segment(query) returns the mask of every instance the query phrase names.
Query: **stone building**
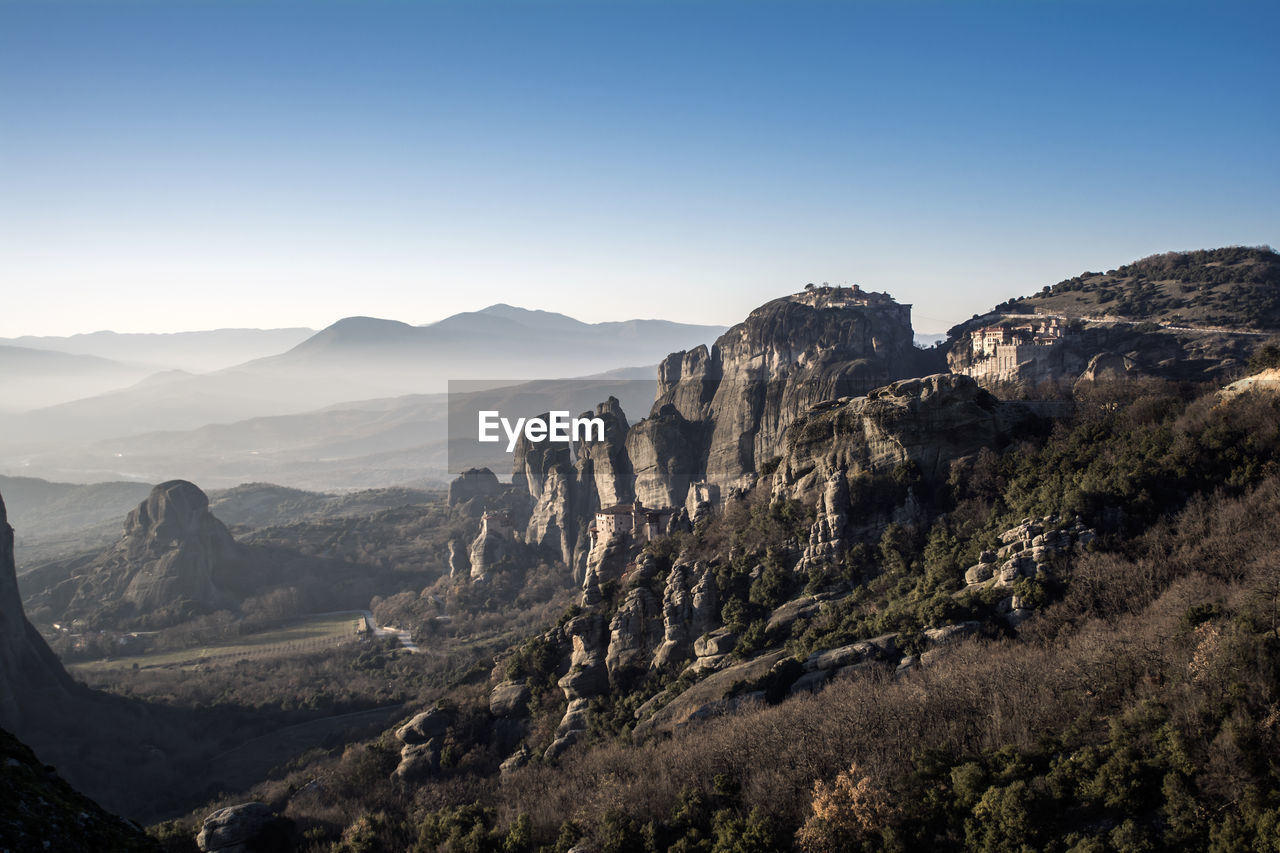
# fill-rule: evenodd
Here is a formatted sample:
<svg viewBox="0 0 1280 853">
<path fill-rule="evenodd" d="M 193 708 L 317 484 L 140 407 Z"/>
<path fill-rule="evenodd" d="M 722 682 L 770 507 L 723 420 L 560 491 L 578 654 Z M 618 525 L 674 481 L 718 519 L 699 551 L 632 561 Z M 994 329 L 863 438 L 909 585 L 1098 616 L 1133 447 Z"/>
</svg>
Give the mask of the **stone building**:
<svg viewBox="0 0 1280 853">
<path fill-rule="evenodd" d="M 663 535 L 667 533 L 674 510 L 670 508 L 645 508 L 640 500 L 632 502 L 620 503 L 596 511 L 594 522 L 589 529 L 592 548 L 599 542 L 608 540 L 618 533 L 629 533 L 636 542 L 646 542 Z"/>
</svg>

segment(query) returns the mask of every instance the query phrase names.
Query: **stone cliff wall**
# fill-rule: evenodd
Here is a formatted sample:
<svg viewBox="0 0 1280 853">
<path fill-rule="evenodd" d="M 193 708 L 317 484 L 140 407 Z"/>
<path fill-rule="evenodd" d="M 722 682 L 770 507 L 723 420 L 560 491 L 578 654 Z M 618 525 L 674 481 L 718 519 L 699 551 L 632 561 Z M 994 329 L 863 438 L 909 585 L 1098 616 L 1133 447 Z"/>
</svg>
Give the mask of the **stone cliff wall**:
<svg viewBox="0 0 1280 853">
<path fill-rule="evenodd" d="M 73 682 L 44 640 L 26 618 L 18 588 L 14 555 L 14 532 L 7 520 L 7 511 L 0 497 L 0 728 L 20 731 L 24 728 L 23 707 L 33 691 L 48 693 L 70 693 L 74 688 Z"/>
</svg>

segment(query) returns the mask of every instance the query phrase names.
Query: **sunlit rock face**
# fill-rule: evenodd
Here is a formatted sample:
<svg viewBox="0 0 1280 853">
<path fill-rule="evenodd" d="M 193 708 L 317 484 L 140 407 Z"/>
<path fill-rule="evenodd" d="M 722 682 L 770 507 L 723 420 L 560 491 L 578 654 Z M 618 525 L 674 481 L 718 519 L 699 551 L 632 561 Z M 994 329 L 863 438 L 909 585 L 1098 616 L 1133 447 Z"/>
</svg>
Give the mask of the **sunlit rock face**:
<svg viewBox="0 0 1280 853">
<path fill-rule="evenodd" d="M 782 457 L 773 479 L 773 493 L 822 506 L 835 476 L 853 478 L 865 473 L 888 473 L 902 463 L 912 463 L 927 481 L 946 477 L 952 460 L 998 445 L 1015 426 L 1033 416 L 1022 404 L 998 401 L 968 376 L 938 374 L 896 382 L 862 397 L 845 398 L 806 414 L 792 425 L 782 445 Z"/>
<path fill-rule="evenodd" d="M 896 303 L 886 295 L 866 293 L 855 288 L 822 288 L 768 302 L 720 337 L 712 347 L 672 354 L 660 365 L 658 397 L 652 413 L 676 425 L 680 441 L 650 428 L 648 441 L 636 443 L 654 449 L 645 454 L 645 463 L 689 456 L 695 458 L 691 479 L 703 481 L 723 493 L 751 485 L 759 466 L 780 455 L 781 438 L 792 421 L 815 404 L 840 397 L 858 395 L 921 371 L 923 355 L 914 347 L 909 306 Z M 684 504 L 688 491 L 680 480 L 690 466 L 668 464 L 678 475 L 651 477 L 645 487 L 656 498 L 663 489 L 675 503 Z M 636 464 L 637 472 L 649 470 L 649 464 Z"/>
</svg>

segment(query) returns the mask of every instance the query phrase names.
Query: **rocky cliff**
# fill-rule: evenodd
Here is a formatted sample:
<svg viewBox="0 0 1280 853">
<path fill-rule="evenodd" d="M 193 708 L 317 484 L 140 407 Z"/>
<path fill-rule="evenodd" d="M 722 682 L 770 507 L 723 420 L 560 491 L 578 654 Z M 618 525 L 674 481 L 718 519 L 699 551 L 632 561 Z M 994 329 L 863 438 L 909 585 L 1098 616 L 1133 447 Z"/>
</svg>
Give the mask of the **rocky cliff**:
<svg viewBox="0 0 1280 853">
<path fill-rule="evenodd" d="M 640 498 L 662 499 L 682 506 L 689 494 L 682 489 L 684 476 L 703 481 L 721 492 L 750 486 L 760 465 L 776 457 L 782 435 L 793 419 L 814 404 L 843 396 L 862 394 L 892 381 L 924 372 L 927 356 L 914 347 L 909 305 L 898 304 L 885 294 L 866 293 L 856 288 L 823 288 L 778 299 L 761 306 L 707 348 L 672 354 L 660 365 L 658 396 L 652 414 L 666 420 L 661 428 L 648 427 L 630 443 L 642 461 L 635 468 L 650 473 Z M 666 462 L 665 476 L 657 473 Z"/>
<path fill-rule="evenodd" d="M 910 463 L 926 481 L 946 477 L 951 460 L 999 445 L 1015 426 L 1033 417 L 1026 407 L 1018 403 L 999 401 L 970 378 L 949 373 L 899 381 L 860 397 L 844 397 L 801 414 L 788 431 L 773 482 L 773 493 L 818 505 L 829 493 L 833 476 L 844 478 L 845 488 L 834 487 L 847 498 L 847 486 L 863 474 L 890 473 L 899 465 Z M 832 497 L 823 505 L 828 515 L 837 511 L 840 498 Z"/>
<path fill-rule="evenodd" d="M 524 542 L 558 555 L 584 586 L 588 604 L 596 599 L 592 586 L 605 579 L 616 579 L 637 556 L 641 539 L 625 532 L 591 539 L 587 534 L 597 510 L 637 500 L 650 509 L 673 509 L 663 524 L 686 527 L 731 494 L 752 486 L 760 467 L 781 457 L 787 427 L 818 403 L 860 395 L 939 366 L 914 345 L 909 308 L 886 295 L 853 288 L 822 287 L 780 298 L 760 307 L 710 346 L 669 355 L 660 365 L 657 395 L 648 417 L 632 425 L 614 397 L 584 415 L 598 417 L 606 423 L 603 440 L 565 445 L 519 439 L 513 455 L 512 490 L 528 496 L 527 507 L 511 513 Z M 468 472 L 451 486 L 451 501 L 473 508 L 515 505 L 477 472 Z M 485 544 L 479 537 L 471 548 L 472 577 L 483 576 L 475 562 L 486 563 Z M 919 456 L 931 438 L 903 439 L 920 445 Z"/>
<path fill-rule="evenodd" d="M 34 693 L 56 697 L 76 690 L 74 684 L 46 643 L 26 618 L 18 588 L 13 553 L 14 533 L 7 520 L 7 511 L 0 497 L 0 727 L 11 729 L 19 728 L 23 721 L 23 708 Z"/>
</svg>

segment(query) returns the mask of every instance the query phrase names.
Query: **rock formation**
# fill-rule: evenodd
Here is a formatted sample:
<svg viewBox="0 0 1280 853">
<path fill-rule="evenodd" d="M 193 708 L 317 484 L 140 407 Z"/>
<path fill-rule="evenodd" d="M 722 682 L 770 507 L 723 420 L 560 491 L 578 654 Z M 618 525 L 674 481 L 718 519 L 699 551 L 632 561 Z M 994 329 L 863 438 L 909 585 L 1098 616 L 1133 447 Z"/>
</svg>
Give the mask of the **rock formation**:
<svg viewBox="0 0 1280 853">
<path fill-rule="evenodd" d="M 574 447 L 578 470 L 582 473 L 578 479 L 594 493 L 594 508 L 633 501 L 635 497 L 635 474 L 625 445 L 629 430 L 627 419 L 617 398 L 612 397 L 598 405 L 594 413 L 583 413 L 582 417 L 598 417 L 605 423 L 604 440 L 577 442 Z"/>
<path fill-rule="evenodd" d="M 500 494 L 504 488 L 492 471 L 487 468 L 473 468 L 465 471 L 450 483 L 448 494 L 448 505 L 452 508 L 457 508 L 465 514 L 476 518 L 483 510 L 485 501 Z"/>
<path fill-rule="evenodd" d="M 206 494 L 188 481 L 174 480 L 155 486 L 146 500 L 128 514 L 121 537 L 114 546 L 83 567 L 73 567 L 72 576 L 55 587 L 31 596 L 32 604 L 51 604 L 53 612 L 71 616 L 90 614 L 106 606 L 131 605 L 134 613 L 147 614 L 163 608 L 171 612 L 207 611 L 231 602 L 227 590 L 259 581 L 242 562 L 243 554 L 225 526 L 210 513 Z"/>
<path fill-rule="evenodd" d="M 468 548 L 458 539 L 451 539 L 448 544 L 448 561 L 451 578 L 460 578 L 469 577 L 471 572 L 471 565 Z"/>
<path fill-rule="evenodd" d="M 965 572 L 965 581 L 970 589 L 989 587 L 1012 587 L 1020 578 L 1043 579 L 1054 576 L 1054 558 L 1070 552 L 1075 546 L 1088 546 L 1096 537 L 1096 533 L 1078 520 L 1067 526 L 1056 515 L 1040 519 L 1024 519 L 1022 523 L 1000 534 L 1001 547 L 996 551 L 985 551 L 980 556 L 979 562 Z M 999 608 L 1007 615 L 1005 620 L 1016 626 L 1031 615 L 1031 606 L 1016 594 L 1003 599 Z"/>
<path fill-rule="evenodd" d="M 393 772 L 392 778 L 403 783 L 410 784 L 427 776 L 439 768 L 440 755 L 444 744 L 444 737 L 454 720 L 454 714 L 440 709 L 432 709 L 417 714 L 395 732 L 395 736 L 402 744 L 400 762 Z"/>
<path fill-rule="evenodd" d="M 525 534 L 525 543 L 549 549 L 558 554 L 566 565 L 573 565 L 573 556 L 584 514 L 581 508 L 583 501 L 579 493 L 578 471 L 574 466 L 571 448 L 567 445 L 548 442 L 530 442 L 522 435 L 516 445 L 513 462 L 513 485 L 526 487 L 533 504 Z M 549 418 L 545 412 L 541 417 Z"/>
<path fill-rule="evenodd" d="M 662 603 L 663 627 L 663 641 L 653 655 L 652 666 L 659 669 L 691 657 L 694 640 L 715 626 L 718 616 L 718 593 L 712 568 L 707 563 L 699 562 L 694 564 L 676 563 L 668 576 Z"/>
<path fill-rule="evenodd" d="M 685 453 L 693 457 L 694 467 L 679 474 L 703 481 L 723 491 L 751 486 L 759 466 L 777 456 L 782 435 L 793 420 L 816 403 L 846 395 L 862 394 L 897 379 L 917 374 L 925 357 L 914 347 L 909 306 L 896 303 L 885 294 L 865 293 L 856 288 L 823 288 L 778 299 L 760 307 L 718 339 L 712 347 L 672 354 L 660 365 L 658 397 L 653 412 L 677 428 L 673 437 L 651 427 L 636 438 L 636 451 L 646 463 L 636 465 L 637 473 L 681 462 Z M 646 478 L 645 490 L 654 493 L 664 488 L 673 505 L 685 505 L 687 497 L 678 479 L 655 474 Z"/>
<path fill-rule="evenodd" d="M 811 527 L 809 540 L 796 571 L 803 573 L 812 565 L 824 566 L 839 562 L 846 552 L 845 529 L 847 525 L 850 500 L 846 470 L 840 469 L 828 473 L 826 487 L 817 508 L 817 518 Z"/>
<path fill-rule="evenodd" d="M 1268 368 L 1254 374 L 1233 382 L 1218 392 L 1220 397 L 1224 399 L 1230 399 L 1241 394 L 1252 392 L 1271 394 L 1280 393 L 1280 368 Z"/>
<path fill-rule="evenodd" d="M 654 649 L 664 640 L 663 605 L 647 587 L 637 587 L 630 590 L 609 624 L 610 632 L 606 663 L 611 682 L 616 683 L 627 673 L 648 670 Z"/>
<path fill-rule="evenodd" d="M 775 300 L 761 307 L 710 346 L 672 354 L 660 365 L 657 398 L 648 417 L 631 426 L 614 397 L 596 407 L 594 415 L 605 422 L 604 440 L 567 445 L 519 439 L 514 452 L 512 487 L 528 494 L 531 506 L 523 541 L 559 554 L 592 599 L 590 576 L 613 576 L 635 557 L 636 537 L 600 538 L 593 545 L 585 534 L 595 510 L 636 499 L 648 507 L 674 509 L 673 524 L 693 523 L 726 496 L 753 484 L 759 466 L 778 457 L 787 427 L 813 405 L 845 395 L 865 393 L 896 378 L 913 375 L 929 359 L 913 345 L 910 309 L 886 296 L 857 289 L 824 287 Z M 472 486 L 456 481 L 457 492 L 471 494 Z"/>
<path fill-rule="evenodd" d="M 472 580 L 484 580 L 489 572 L 498 564 L 508 558 L 514 532 L 508 515 L 503 512 L 485 512 L 481 520 L 480 530 L 469 551 L 470 576 Z"/>
<path fill-rule="evenodd" d="M 236 545 L 227 528 L 210 513 L 206 495 L 191 482 L 175 480 L 157 485 L 146 500 L 128 515 L 123 536 L 108 559 L 108 566 L 126 569 L 120 579 L 128 579 L 123 596 L 143 610 L 180 600 L 187 600 L 210 607 L 215 601 L 215 578 L 220 567 L 235 560 Z"/>
<path fill-rule="evenodd" d="M 262 850 L 279 850 L 288 848 L 292 827 L 292 822 L 275 814 L 269 806 L 261 802 L 250 802 L 227 807 L 214 812 L 206 817 L 196 838 L 197 846 L 202 853 L 250 853 Z"/>
<path fill-rule="evenodd" d="M 927 481 L 945 478 L 952 460 L 998 445 L 1013 427 L 1033 416 L 1019 403 L 1001 403 L 969 377 L 938 373 L 924 378 L 904 380 L 873 391 L 864 397 L 843 398 L 805 413 L 791 427 L 780 449 L 783 455 L 773 480 L 774 493 L 814 504 L 826 500 L 833 475 L 840 474 L 847 482 L 864 473 L 890 473 L 898 464 L 912 462 Z"/>
<path fill-rule="evenodd" d="M 24 707 L 35 697 L 46 697 L 56 700 L 78 690 L 76 686 L 41 636 L 26 619 L 17 583 L 14 556 L 14 532 L 7 520 L 7 511 L 0 497 L 0 727 L 21 732 L 24 722 Z"/>
</svg>

